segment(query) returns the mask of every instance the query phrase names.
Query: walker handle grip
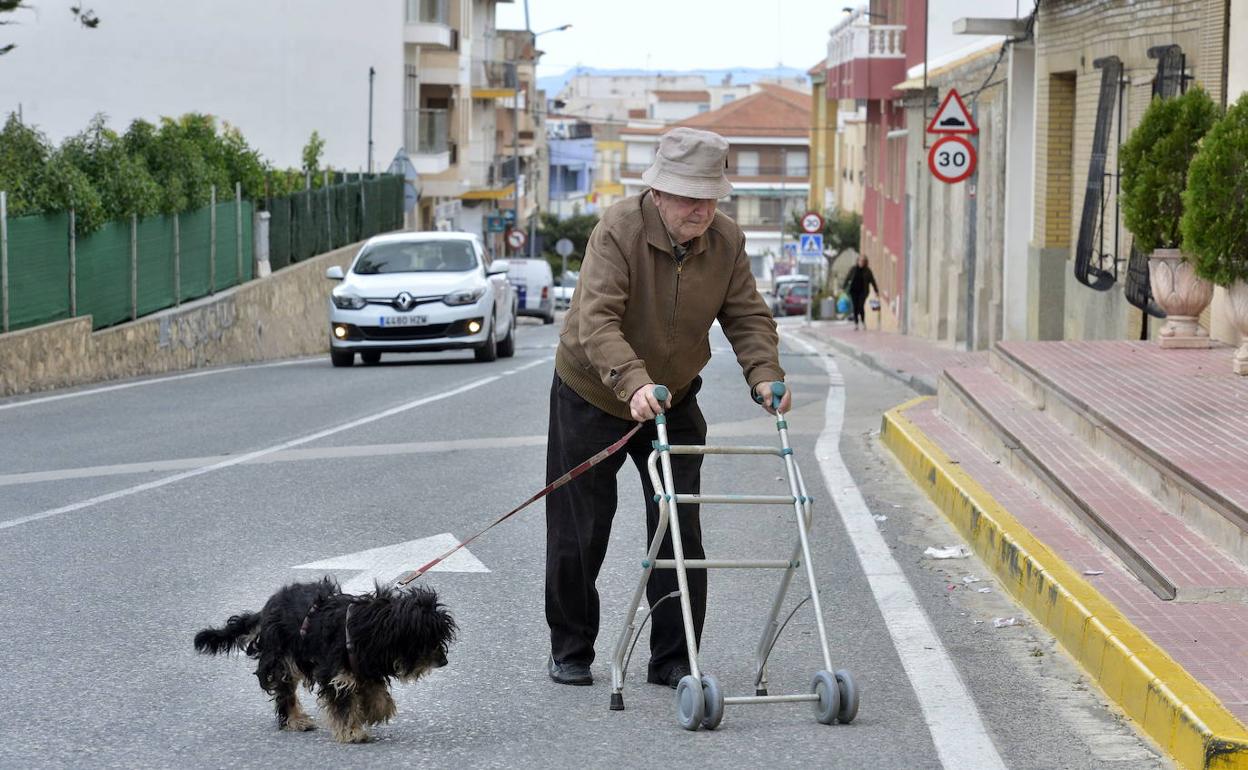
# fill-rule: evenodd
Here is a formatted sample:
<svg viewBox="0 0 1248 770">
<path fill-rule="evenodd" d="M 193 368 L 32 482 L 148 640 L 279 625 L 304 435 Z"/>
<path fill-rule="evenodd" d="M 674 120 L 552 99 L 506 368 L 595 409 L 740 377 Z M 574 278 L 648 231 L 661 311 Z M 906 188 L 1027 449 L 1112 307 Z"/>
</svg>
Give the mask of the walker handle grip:
<svg viewBox="0 0 1248 770">
<path fill-rule="evenodd" d="M 654 398 L 660 402 L 666 402 L 670 396 L 670 391 L 665 385 L 656 385 L 653 391 Z"/>
<path fill-rule="evenodd" d="M 772 409 L 778 409 L 781 403 L 783 397 L 786 392 L 786 387 L 785 383 L 778 381 L 772 381 L 771 386 L 772 398 L 771 403 Z M 758 403 L 763 403 L 763 399 L 756 394 L 753 399 Z"/>
</svg>

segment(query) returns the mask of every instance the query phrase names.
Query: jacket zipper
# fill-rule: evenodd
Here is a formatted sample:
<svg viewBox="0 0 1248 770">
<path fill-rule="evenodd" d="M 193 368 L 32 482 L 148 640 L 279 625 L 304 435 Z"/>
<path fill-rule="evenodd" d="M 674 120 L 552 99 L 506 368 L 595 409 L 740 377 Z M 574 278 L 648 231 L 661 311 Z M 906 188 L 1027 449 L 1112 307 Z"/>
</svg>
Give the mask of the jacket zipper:
<svg viewBox="0 0 1248 770">
<path fill-rule="evenodd" d="M 677 260 L 673 257 L 676 272 L 675 289 L 671 314 L 671 319 L 669 323 L 669 339 L 667 365 L 667 369 L 671 370 L 671 364 L 675 349 L 676 327 L 676 319 L 679 295 L 680 284 L 680 280 L 683 264 L 682 260 Z"/>
</svg>

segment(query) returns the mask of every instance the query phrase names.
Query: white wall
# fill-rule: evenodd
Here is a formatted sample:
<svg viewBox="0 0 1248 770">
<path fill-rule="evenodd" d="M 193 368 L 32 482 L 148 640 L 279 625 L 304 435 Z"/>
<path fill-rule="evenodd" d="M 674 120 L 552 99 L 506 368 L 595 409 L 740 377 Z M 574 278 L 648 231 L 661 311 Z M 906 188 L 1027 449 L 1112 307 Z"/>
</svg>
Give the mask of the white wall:
<svg viewBox="0 0 1248 770">
<path fill-rule="evenodd" d="M 137 117 L 151 121 L 192 111 L 208 113 L 239 127 L 251 145 L 278 166 L 300 166 L 302 149 L 314 129 L 326 140 L 324 163 L 354 170 L 366 164 L 368 117 L 368 69 L 375 66 L 374 167 L 384 169 L 402 143 L 404 9 L 402 0 L 262 0 L 215 0 L 209 3 L 166 0 L 92 0 L 86 4 L 102 19 L 97 30 L 81 29 L 70 14 L 68 0 L 47 0 L 35 4 L 36 11 L 18 11 L 22 24 L 0 28 L 0 40 L 19 46 L 0 60 L 0 114 L 22 109 L 25 119 L 56 141 L 81 130 L 96 112 L 105 112 L 112 128 L 121 132 Z"/>
</svg>

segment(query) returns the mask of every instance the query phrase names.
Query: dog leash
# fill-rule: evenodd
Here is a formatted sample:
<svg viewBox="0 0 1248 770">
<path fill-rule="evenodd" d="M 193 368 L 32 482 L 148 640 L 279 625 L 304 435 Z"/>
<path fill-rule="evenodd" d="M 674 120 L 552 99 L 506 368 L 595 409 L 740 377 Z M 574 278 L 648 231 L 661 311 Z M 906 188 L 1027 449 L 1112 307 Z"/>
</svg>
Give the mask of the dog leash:
<svg viewBox="0 0 1248 770">
<path fill-rule="evenodd" d="M 575 467 L 551 483 L 515 508 L 500 517 L 480 531 L 453 547 L 445 553 L 412 572 L 400 577 L 395 583 L 400 586 L 405 586 L 420 577 L 426 572 L 491 529 L 520 511 L 581 475 L 588 470 L 619 451 L 642 428 L 642 423 L 638 423 L 620 439 Z"/>
</svg>

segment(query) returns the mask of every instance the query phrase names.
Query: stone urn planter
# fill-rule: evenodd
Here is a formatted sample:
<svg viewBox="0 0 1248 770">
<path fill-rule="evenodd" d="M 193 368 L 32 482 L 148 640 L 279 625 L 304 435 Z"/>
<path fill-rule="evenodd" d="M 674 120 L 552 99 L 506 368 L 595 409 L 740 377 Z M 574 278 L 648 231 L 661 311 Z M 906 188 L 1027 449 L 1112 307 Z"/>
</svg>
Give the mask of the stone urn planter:
<svg viewBox="0 0 1248 770">
<path fill-rule="evenodd" d="M 1233 359 L 1233 370 L 1236 375 L 1248 375 L 1248 281 L 1238 280 L 1227 289 L 1228 305 L 1231 319 L 1241 334 L 1242 343 L 1236 352 Z"/>
<path fill-rule="evenodd" d="M 1212 300 L 1214 284 L 1199 277 L 1196 273 L 1194 265 L 1184 259 L 1180 249 L 1159 249 L 1153 251 L 1149 260 L 1149 269 L 1152 292 L 1157 303 L 1167 314 L 1167 321 L 1160 333 L 1160 347 L 1165 348 L 1210 348 L 1209 334 L 1198 323 L 1199 316 Z"/>
</svg>

